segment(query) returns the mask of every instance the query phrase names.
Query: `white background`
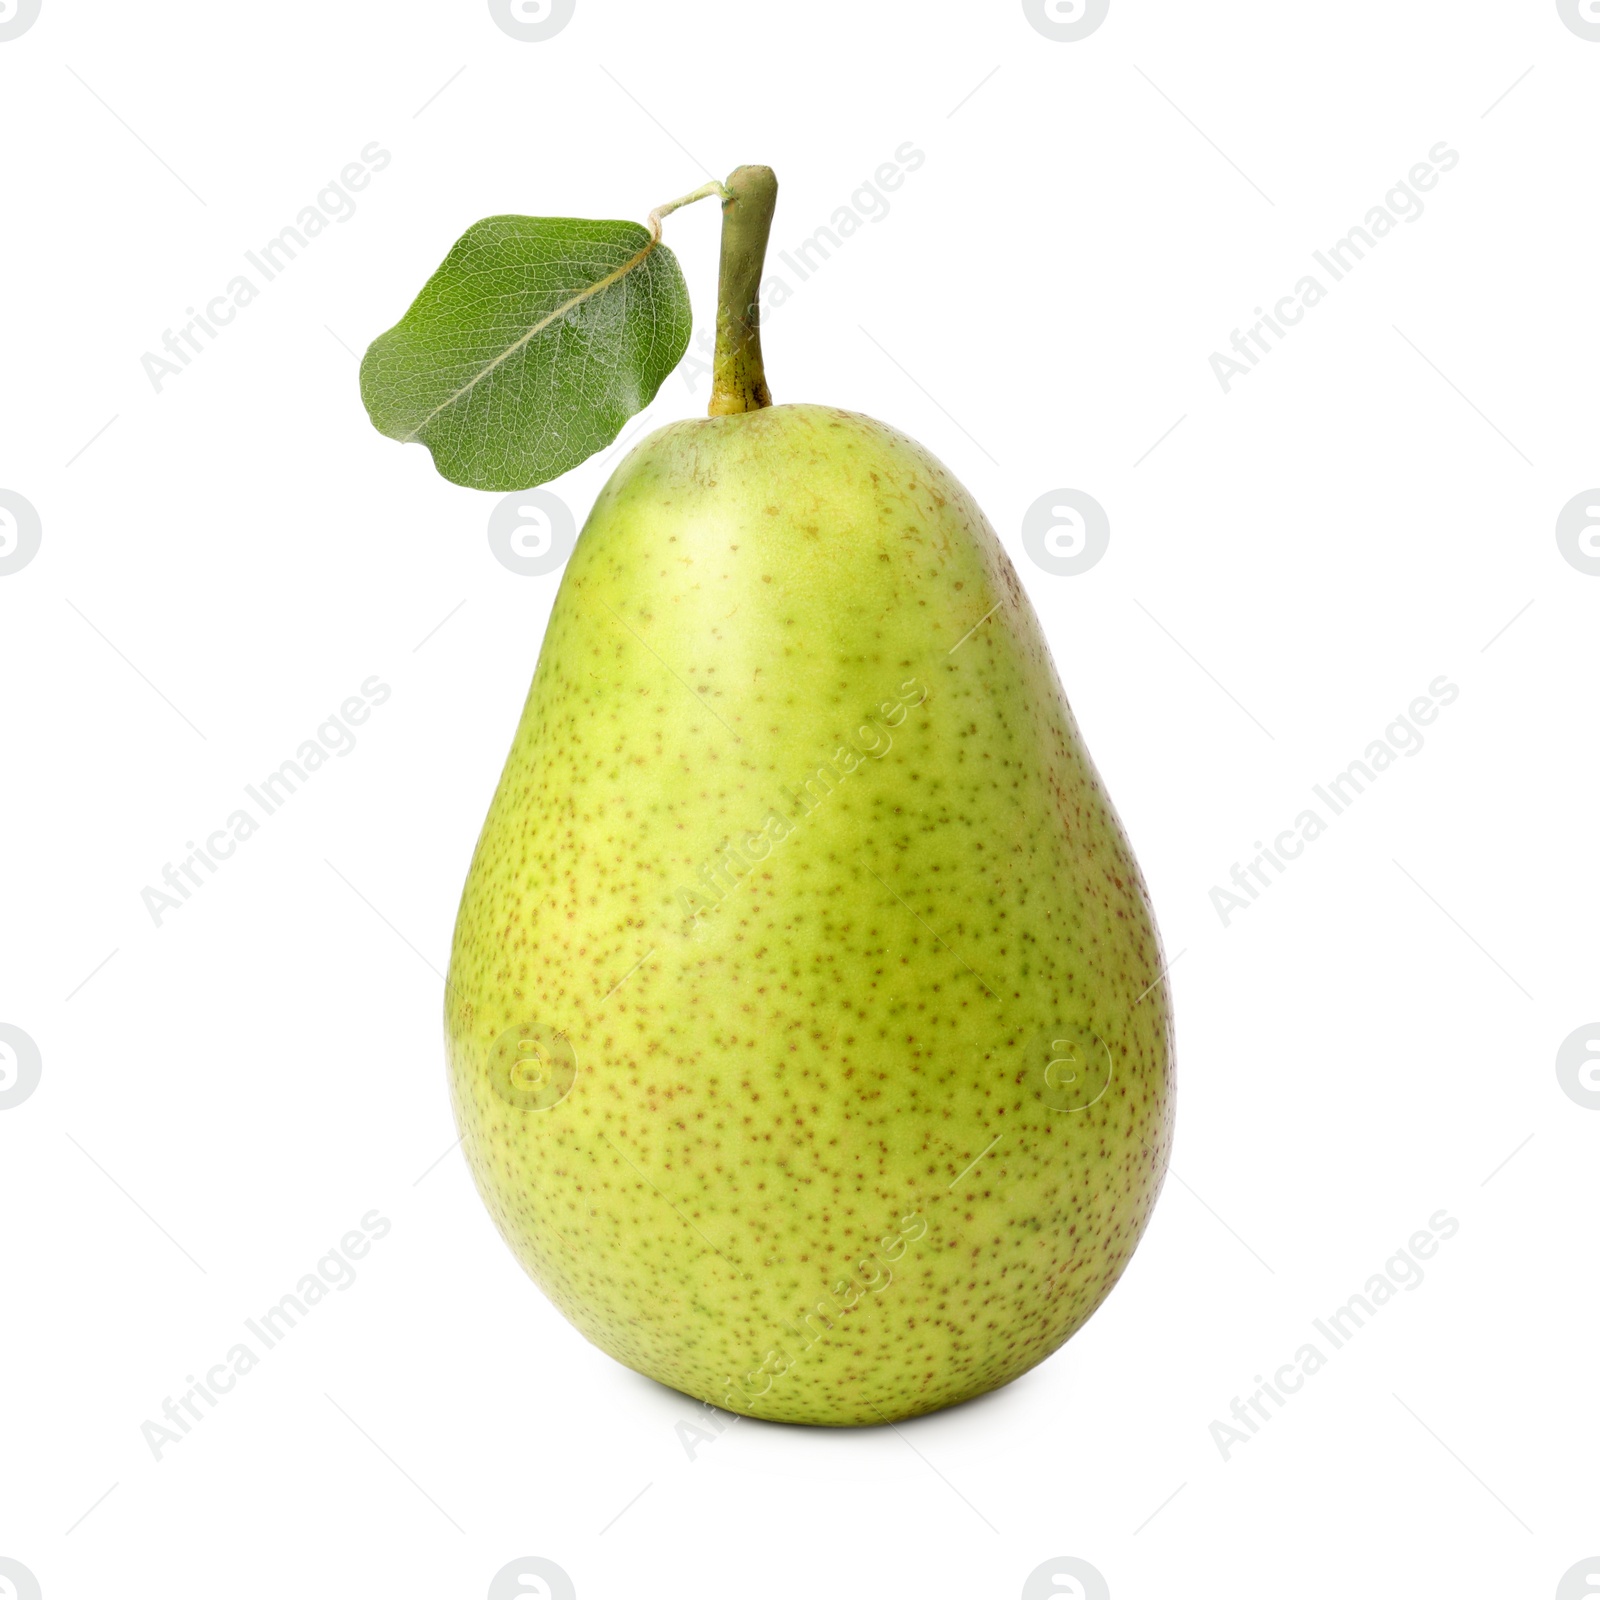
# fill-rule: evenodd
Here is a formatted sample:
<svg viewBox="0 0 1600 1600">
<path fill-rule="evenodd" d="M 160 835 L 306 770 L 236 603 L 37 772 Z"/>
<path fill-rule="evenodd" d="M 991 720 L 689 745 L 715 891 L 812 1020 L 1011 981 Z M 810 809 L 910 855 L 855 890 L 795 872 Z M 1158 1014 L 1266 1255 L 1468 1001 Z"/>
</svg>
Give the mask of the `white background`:
<svg viewBox="0 0 1600 1600">
<path fill-rule="evenodd" d="M 38 508 L 42 549 L 0 585 L 4 838 L 0 1019 L 37 1042 L 40 1086 L 0 1118 L 0 1554 L 30 1570 L 44 1596 L 481 1595 L 515 1557 L 557 1562 L 579 1596 L 1021 1595 L 1035 1568 L 1064 1555 L 1095 1566 L 1112 1596 L 1552 1595 L 1572 1564 L 1596 1554 L 1596 1111 L 1561 1090 L 1557 1048 L 1595 1018 L 1595 577 L 1562 558 L 1557 513 L 1600 479 L 1595 184 L 1600 53 L 1545 0 L 1516 5 L 1114 3 L 1092 37 L 1056 43 L 1018 5 L 590 1 L 547 43 L 511 39 L 483 3 L 161 8 L 47 0 L 35 25 L 0 46 L 0 484 Z M 1124 1282 L 1071 1344 L 1005 1392 L 893 1430 L 812 1431 L 741 1421 L 690 1454 L 678 1429 L 699 1410 L 588 1347 L 515 1267 L 455 1154 L 440 1046 L 439 984 L 462 878 L 529 681 L 558 576 L 514 576 L 484 535 L 494 497 L 454 488 L 366 423 L 355 354 L 395 321 L 462 228 L 498 211 L 630 218 L 744 161 L 771 163 L 783 182 L 774 251 L 812 235 L 908 139 L 927 161 L 768 324 L 775 396 L 858 408 L 921 438 L 983 503 L 1039 609 L 1079 720 L 1144 866 L 1174 968 L 1180 1095 L 1174 1171 Z M 140 362 L 373 140 L 393 154 L 388 170 L 159 395 Z M 374 1208 L 393 1228 L 331 1296 L 158 1463 L 140 1429 Z M 140 896 L 374 673 L 393 695 L 313 780 L 158 928 Z M 1228 395 L 1208 361 L 1444 140 L 1460 164 Z M 1225 926 L 1210 895 L 1443 673 L 1460 697 L 1269 890 Z M 1460 1231 L 1284 1409 L 1225 1461 L 1209 1430 L 1443 1208 Z M 1023 552 L 1024 511 L 1060 487 L 1094 495 L 1111 518 L 1110 552 L 1083 576 L 1051 577 Z M 702 326 L 713 312 L 717 215 L 705 204 L 668 220 Z M 597 458 L 552 486 L 581 519 L 610 466 Z M 670 376 L 651 423 L 700 413 L 708 390 Z M 1093 1592 L 1041 1576 L 1028 1594 Z"/>
</svg>

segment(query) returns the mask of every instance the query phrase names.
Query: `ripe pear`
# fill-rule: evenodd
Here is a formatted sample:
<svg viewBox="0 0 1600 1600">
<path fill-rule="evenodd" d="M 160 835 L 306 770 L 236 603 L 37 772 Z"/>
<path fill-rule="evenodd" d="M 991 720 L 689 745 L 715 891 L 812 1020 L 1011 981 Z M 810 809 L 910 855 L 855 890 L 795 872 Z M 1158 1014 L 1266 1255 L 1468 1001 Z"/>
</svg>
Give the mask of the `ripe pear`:
<svg viewBox="0 0 1600 1600">
<path fill-rule="evenodd" d="M 767 405 L 758 354 L 732 337 L 718 389 L 752 403 L 661 428 L 626 456 L 600 494 L 565 572 L 518 729 L 469 871 L 455 934 L 445 1003 L 451 1091 L 467 1160 L 486 1205 L 520 1262 L 580 1332 L 623 1364 L 696 1398 L 752 1417 L 835 1426 L 897 1421 L 1003 1386 L 1056 1350 L 1104 1300 L 1131 1258 L 1162 1183 L 1173 1128 L 1170 1004 L 1152 911 L 1138 867 L 1068 707 L 1037 619 L 1003 548 L 970 495 L 930 453 L 881 422 L 821 405 Z M 755 319 L 725 292 L 732 323 Z"/>
<path fill-rule="evenodd" d="M 697 1398 L 756 1417 L 834 1424 L 900 1420 L 1001 1386 L 1054 1351 L 1099 1305 L 1129 1260 L 1161 1183 L 1171 1130 L 1169 1009 L 1158 939 L 1140 873 L 1068 708 L 1034 613 L 1000 544 L 970 496 L 930 454 L 888 427 L 842 410 L 792 404 L 663 427 L 630 454 L 601 493 L 565 573 L 520 725 L 469 873 L 456 931 L 447 998 L 453 1097 L 468 1159 L 486 1203 L 520 1261 L 577 1327 L 619 1361 Z"/>
</svg>

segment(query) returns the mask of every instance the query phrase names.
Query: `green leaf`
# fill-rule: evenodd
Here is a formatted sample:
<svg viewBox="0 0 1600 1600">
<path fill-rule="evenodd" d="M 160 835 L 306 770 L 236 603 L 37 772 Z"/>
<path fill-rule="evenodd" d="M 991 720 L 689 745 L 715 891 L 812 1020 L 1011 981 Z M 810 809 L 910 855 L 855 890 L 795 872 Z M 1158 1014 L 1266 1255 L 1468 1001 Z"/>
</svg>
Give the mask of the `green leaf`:
<svg viewBox="0 0 1600 1600">
<path fill-rule="evenodd" d="M 690 304 L 680 267 L 669 249 L 659 243 L 622 275 L 607 283 L 651 244 L 650 230 L 630 222 L 500 216 L 481 220 L 462 236 L 398 324 L 372 343 L 360 368 L 363 400 L 374 425 L 387 437 L 426 444 L 441 476 L 464 486 L 507 492 L 552 480 L 613 441 L 628 418 L 648 404 L 687 348 L 691 330 Z"/>
</svg>

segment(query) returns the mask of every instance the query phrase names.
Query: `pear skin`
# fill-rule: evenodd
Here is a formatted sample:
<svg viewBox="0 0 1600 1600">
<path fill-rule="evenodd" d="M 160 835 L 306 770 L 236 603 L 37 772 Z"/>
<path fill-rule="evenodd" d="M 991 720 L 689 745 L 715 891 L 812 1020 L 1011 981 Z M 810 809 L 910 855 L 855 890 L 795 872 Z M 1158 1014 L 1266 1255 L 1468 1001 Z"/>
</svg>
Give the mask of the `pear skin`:
<svg viewBox="0 0 1600 1600">
<path fill-rule="evenodd" d="M 602 490 L 565 573 L 520 723 L 469 871 L 455 932 L 445 1007 L 451 1090 L 465 1154 L 486 1205 L 520 1263 L 582 1334 L 622 1363 L 698 1399 L 753 1417 L 833 1426 L 895 1422 L 1005 1385 L 1055 1351 L 1101 1304 L 1126 1266 L 1150 1215 L 1168 1161 L 1173 1111 L 1170 1004 L 1158 934 L 1138 866 L 1072 717 L 1037 620 L 1003 548 L 969 494 L 925 449 L 873 419 L 823 406 L 788 405 L 671 424 L 635 447 Z"/>
</svg>

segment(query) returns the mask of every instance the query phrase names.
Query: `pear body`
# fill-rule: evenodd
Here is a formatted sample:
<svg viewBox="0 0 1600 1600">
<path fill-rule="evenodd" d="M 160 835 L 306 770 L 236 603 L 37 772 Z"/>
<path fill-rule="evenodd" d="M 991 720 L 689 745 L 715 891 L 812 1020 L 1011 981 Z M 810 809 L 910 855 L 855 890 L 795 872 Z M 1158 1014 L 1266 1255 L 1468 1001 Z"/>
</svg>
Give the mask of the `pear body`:
<svg viewBox="0 0 1600 1600">
<path fill-rule="evenodd" d="M 697 1398 L 754 1417 L 819 1424 L 869 1424 L 921 1414 L 1001 1386 L 1050 1354 L 1094 1312 L 1128 1263 L 1162 1183 L 1172 1131 L 1171 1027 L 1160 946 L 1140 872 L 1076 728 L 1035 616 L 1003 549 L 970 496 L 926 450 L 871 418 L 796 404 L 666 426 L 634 449 L 601 492 L 567 567 L 515 740 L 470 868 L 455 933 L 445 1010 L 451 1089 L 465 1154 L 487 1207 L 524 1268 L 588 1339 L 626 1365 Z"/>
</svg>

